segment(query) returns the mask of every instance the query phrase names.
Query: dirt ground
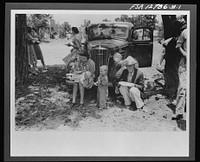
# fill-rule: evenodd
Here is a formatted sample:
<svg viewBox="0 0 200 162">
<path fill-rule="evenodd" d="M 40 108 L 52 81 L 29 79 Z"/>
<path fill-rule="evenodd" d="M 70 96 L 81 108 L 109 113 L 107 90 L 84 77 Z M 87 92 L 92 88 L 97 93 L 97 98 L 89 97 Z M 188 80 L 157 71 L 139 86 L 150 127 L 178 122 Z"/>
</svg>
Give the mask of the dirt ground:
<svg viewBox="0 0 200 162">
<path fill-rule="evenodd" d="M 107 109 L 99 110 L 95 107 L 95 103 L 88 99 L 86 102 L 86 110 L 80 110 L 78 107 L 73 109 L 70 107 L 72 95 L 72 91 L 71 86 L 67 85 L 63 77 L 65 74 L 65 69 L 64 62 L 61 60 L 69 53 L 70 48 L 64 45 L 67 40 L 51 40 L 51 43 L 43 43 L 40 45 L 44 55 L 45 63 L 49 66 L 48 70 L 44 73 L 40 68 L 40 73 L 36 76 L 30 76 L 30 84 L 22 86 L 16 87 L 15 118 L 16 130 L 21 131 L 46 131 L 50 130 L 63 131 L 138 131 L 182 131 L 179 127 L 179 123 L 170 119 L 173 115 L 173 110 L 168 106 L 170 103 L 167 98 L 158 93 L 153 93 L 144 99 L 145 109 L 141 111 L 130 110 L 124 109 L 124 107 L 111 98 L 109 100 L 109 105 Z M 156 69 L 155 67 L 159 60 L 162 50 L 162 46 L 156 42 L 154 43 L 153 62 L 152 68 L 141 68 L 146 79 L 152 81 L 162 76 Z M 40 61 L 37 66 L 41 66 Z"/>
</svg>

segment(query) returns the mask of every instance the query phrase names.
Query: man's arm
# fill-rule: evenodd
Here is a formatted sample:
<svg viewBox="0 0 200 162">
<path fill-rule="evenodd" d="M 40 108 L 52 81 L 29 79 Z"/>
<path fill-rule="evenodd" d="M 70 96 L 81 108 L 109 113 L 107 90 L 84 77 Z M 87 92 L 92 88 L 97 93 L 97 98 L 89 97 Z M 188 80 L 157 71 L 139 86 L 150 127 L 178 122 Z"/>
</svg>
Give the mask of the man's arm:
<svg viewBox="0 0 200 162">
<path fill-rule="evenodd" d="M 116 72 L 115 76 L 117 80 L 117 81 L 121 80 L 121 79 L 123 75 L 123 73 L 126 68 L 127 67 L 123 66 Z"/>
<path fill-rule="evenodd" d="M 182 55 L 186 57 L 187 56 L 187 52 L 183 49 L 183 45 L 184 43 L 187 39 L 187 30 L 184 30 L 179 37 L 177 41 L 177 43 L 176 47 Z"/>
<path fill-rule="evenodd" d="M 181 54 L 185 57 L 187 56 L 187 54 L 183 49 L 182 47 L 179 47 L 177 48 Z"/>
<path fill-rule="evenodd" d="M 126 68 L 124 68 L 123 67 L 116 73 L 117 76 L 116 76 L 116 80 L 117 82 L 122 81 L 125 76 L 125 70 Z M 118 72 L 119 72 L 119 73 Z M 118 74 L 117 74 L 118 73 Z"/>
<path fill-rule="evenodd" d="M 141 73 L 137 80 L 137 84 L 136 82 L 134 86 L 140 90 L 143 91 L 144 87 L 144 77 L 143 73 Z"/>
</svg>

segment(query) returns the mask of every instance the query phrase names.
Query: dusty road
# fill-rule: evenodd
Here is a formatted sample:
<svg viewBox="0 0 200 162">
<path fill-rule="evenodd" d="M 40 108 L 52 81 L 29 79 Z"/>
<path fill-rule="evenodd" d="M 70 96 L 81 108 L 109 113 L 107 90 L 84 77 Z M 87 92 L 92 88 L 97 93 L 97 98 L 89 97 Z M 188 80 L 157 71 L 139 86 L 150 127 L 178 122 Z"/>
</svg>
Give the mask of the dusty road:
<svg viewBox="0 0 200 162">
<path fill-rule="evenodd" d="M 45 118 L 42 122 L 37 123 L 28 127 L 17 127 L 17 130 L 31 131 L 45 131 L 49 130 L 64 131 L 181 131 L 178 126 L 176 122 L 171 120 L 173 113 L 173 111 L 166 105 L 170 102 L 163 96 L 159 95 L 159 99 L 156 94 L 151 96 L 145 100 L 145 111 L 135 111 L 123 109 L 123 106 L 116 103 L 117 102 L 112 102 L 108 108 L 104 110 L 97 110 L 94 106 L 94 104 L 88 103 L 87 107 L 85 112 L 75 109 L 70 109 L 70 107 L 65 105 L 65 103 L 69 102 L 69 98 L 70 94 L 65 90 L 61 90 L 58 88 L 48 88 L 49 94 L 46 98 L 42 98 L 42 100 L 51 100 L 56 106 L 57 104 L 56 111 L 59 111 L 59 115 L 52 117 Z M 41 45 L 46 65 L 62 65 L 65 63 L 61 60 L 70 52 L 70 48 L 64 45 L 68 41 L 64 40 L 53 40 L 49 43 L 42 43 Z M 154 80 L 162 75 L 156 71 L 155 66 L 158 62 L 162 51 L 162 46 L 156 42 L 154 43 L 153 62 L 153 66 L 150 68 L 143 68 L 141 69 L 144 73 L 145 78 L 149 80 Z M 25 103 L 26 97 L 22 98 L 18 98 L 16 101 L 16 109 L 23 108 L 23 100 Z M 27 88 L 32 89 L 32 93 L 35 94 L 36 91 L 32 85 Z M 37 64 L 41 66 L 41 63 Z"/>
</svg>

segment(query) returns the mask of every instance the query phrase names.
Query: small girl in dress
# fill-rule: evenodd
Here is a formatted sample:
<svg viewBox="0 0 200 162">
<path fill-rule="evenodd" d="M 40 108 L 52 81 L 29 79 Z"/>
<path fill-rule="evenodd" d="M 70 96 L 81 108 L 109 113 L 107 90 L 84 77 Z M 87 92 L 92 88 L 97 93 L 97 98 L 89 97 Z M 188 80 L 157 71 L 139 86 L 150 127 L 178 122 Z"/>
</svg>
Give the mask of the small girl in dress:
<svg viewBox="0 0 200 162">
<path fill-rule="evenodd" d="M 97 107 L 101 109 L 105 109 L 107 106 L 108 89 L 108 76 L 107 78 L 108 67 L 105 65 L 104 65 L 100 67 L 100 77 L 99 75 L 98 79 L 97 83 L 96 83 L 98 87 L 97 90 Z"/>
</svg>

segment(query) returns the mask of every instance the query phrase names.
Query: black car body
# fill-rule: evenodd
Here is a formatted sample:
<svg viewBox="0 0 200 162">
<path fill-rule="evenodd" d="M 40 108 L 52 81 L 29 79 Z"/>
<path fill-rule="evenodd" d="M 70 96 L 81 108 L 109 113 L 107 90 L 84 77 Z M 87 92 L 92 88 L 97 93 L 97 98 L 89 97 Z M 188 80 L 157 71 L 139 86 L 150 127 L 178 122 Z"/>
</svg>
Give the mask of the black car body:
<svg viewBox="0 0 200 162">
<path fill-rule="evenodd" d="M 114 64 L 113 56 L 117 51 L 122 55 L 123 59 L 130 55 L 137 59 L 139 63 L 139 67 L 150 67 L 152 63 L 153 43 L 153 29 L 150 27 L 139 27 L 135 28 L 133 24 L 128 22 L 102 22 L 104 23 L 92 24 L 87 28 L 87 32 L 88 41 L 87 48 L 91 58 L 95 63 L 95 73 L 96 79 L 99 75 L 99 67 L 103 65 L 107 65 L 109 70 L 108 75 L 109 81 L 112 82 L 113 75 L 113 71 L 116 71 Z"/>
</svg>

